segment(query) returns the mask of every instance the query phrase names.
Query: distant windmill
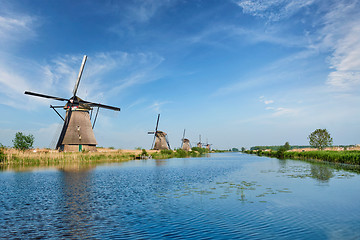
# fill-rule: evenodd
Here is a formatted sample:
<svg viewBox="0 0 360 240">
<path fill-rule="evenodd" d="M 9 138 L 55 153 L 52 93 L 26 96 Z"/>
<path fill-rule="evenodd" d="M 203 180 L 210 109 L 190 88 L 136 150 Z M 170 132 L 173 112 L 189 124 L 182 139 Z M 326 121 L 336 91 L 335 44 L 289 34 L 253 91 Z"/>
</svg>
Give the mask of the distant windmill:
<svg viewBox="0 0 360 240">
<path fill-rule="evenodd" d="M 199 142 L 197 143 L 197 147 L 200 148 L 202 148 L 203 144 L 201 141 L 201 135 L 199 135 Z"/>
<path fill-rule="evenodd" d="M 94 134 L 93 130 L 96 120 L 98 114 L 99 108 L 103 108 L 116 111 L 120 111 L 120 108 L 104 105 L 99 103 L 95 103 L 83 100 L 76 95 L 87 58 L 86 54 L 82 62 L 77 80 L 75 84 L 72 97 L 68 99 L 25 91 L 25 94 L 67 102 L 64 106 L 50 106 L 60 117 L 64 122 L 61 133 L 56 145 L 56 149 L 63 151 L 81 151 L 83 150 L 96 151 L 96 147 L 97 143 Z M 93 107 L 97 107 L 96 116 L 92 125 L 89 111 L 93 111 Z M 55 108 L 64 108 L 66 111 L 66 115 L 64 119 Z"/>
<path fill-rule="evenodd" d="M 170 146 L 169 142 L 167 138 L 167 134 L 165 132 L 159 131 L 158 130 L 159 121 L 160 117 L 160 114 L 158 114 L 157 122 L 156 124 L 155 131 L 153 132 L 148 132 L 148 134 L 154 134 L 154 137 L 151 149 L 157 150 L 170 149 L 171 149 Z"/>
<path fill-rule="evenodd" d="M 213 144 L 209 144 L 207 139 L 206 144 L 203 145 L 206 147 L 210 152 L 211 150 L 211 145 Z"/>
<path fill-rule="evenodd" d="M 183 137 L 181 141 L 181 149 L 185 150 L 186 151 L 190 151 L 191 149 L 190 143 L 189 139 L 186 139 L 185 136 L 185 130 L 184 128 Z"/>
</svg>

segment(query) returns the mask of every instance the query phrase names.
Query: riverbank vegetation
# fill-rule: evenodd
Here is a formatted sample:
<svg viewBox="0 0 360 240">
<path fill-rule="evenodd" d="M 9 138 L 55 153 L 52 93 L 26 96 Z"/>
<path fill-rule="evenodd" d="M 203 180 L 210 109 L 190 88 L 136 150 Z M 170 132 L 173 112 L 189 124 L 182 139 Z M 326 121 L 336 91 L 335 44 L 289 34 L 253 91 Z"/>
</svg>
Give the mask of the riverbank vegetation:
<svg viewBox="0 0 360 240">
<path fill-rule="evenodd" d="M 210 153 L 208 149 L 200 148 L 194 148 L 188 152 L 182 149 L 172 150 L 160 150 L 162 151 L 141 149 L 131 150 L 120 150 L 99 148 L 97 152 L 60 152 L 55 150 L 45 149 L 21 150 L 11 148 L 7 148 L 1 145 L 0 150 L 0 167 L 17 166 L 56 166 L 76 163 L 79 164 L 90 164 L 103 163 L 120 162 L 138 159 L 147 159 L 151 158 L 156 159 L 179 158 L 198 157 L 204 156 L 206 153 Z"/>
<path fill-rule="evenodd" d="M 309 160 L 326 161 L 326 162 L 346 164 L 356 165 L 360 165 L 360 151 L 356 150 L 350 151 L 321 151 L 317 150 L 311 151 L 286 151 L 282 149 L 277 150 L 279 151 L 264 151 L 260 150 L 256 151 L 250 150 L 244 152 L 250 154 L 255 154 L 259 156 L 263 156 L 274 157 L 281 159 L 290 159 Z"/>
</svg>

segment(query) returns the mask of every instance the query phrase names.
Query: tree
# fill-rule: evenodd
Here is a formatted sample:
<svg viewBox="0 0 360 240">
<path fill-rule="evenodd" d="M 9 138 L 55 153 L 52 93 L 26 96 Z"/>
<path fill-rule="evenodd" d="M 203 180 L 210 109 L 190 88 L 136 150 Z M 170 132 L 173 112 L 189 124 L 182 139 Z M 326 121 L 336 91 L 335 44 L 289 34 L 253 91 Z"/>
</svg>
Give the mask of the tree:
<svg viewBox="0 0 360 240">
<path fill-rule="evenodd" d="M 17 149 L 24 151 L 24 150 L 29 149 L 33 147 L 34 140 L 34 136 L 32 134 L 26 135 L 25 135 L 21 132 L 17 132 L 13 141 L 12 141 L 14 145 L 14 148 Z"/>
<path fill-rule="evenodd" d="M 285 150 L 287 151 L 291 149 L 291 147 L 289 143 L 290 142 L 286 142 L 284 145 Z"/>
<path fill-rule="evenodd" d="M 242 147 L 241 150 L 241 152 L 245 152 L 246 151 L 245 147 Z"/>
<path fill-rule="evenodd" d="M 322 150 L 327 146 L 331 146 L 333 141 L 333 140 L 331 137 L 329 132 L 325 129 L 317 129 L 308 136 L 309 142 L 310 145 L 319 149 Z"/>
</svg>

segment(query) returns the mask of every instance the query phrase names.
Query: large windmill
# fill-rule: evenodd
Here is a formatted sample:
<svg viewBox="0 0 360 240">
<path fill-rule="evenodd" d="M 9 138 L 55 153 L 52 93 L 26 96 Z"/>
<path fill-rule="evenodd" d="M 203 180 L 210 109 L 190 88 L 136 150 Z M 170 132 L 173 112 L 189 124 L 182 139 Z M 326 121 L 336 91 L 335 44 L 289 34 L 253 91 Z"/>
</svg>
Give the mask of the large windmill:
<svg viewBox="0 0 360 240">
<path fill-rule="evenodd" d="M 98 114 L 99 108 L 103 108 L 116 111 L 120 111 L 120 108 L 110 106 L 83 100 L 76 95 L 87 58 L 86 54 L 83 59 L 73 92 L 73 96 L 70 99 L 57 97 L 26 91 L 25 94 L 67 102 L 64 106 L 50 106 L 62 119 L 64 122 L 56 147 L 60 151 L 81 151 L 83 150 L 96 151 L 96 147 L 97 143 L 94 134 L 93 130 L 96 120 Z M 89 112 L 93 110 L 94 107 L 98 107 L 95 118 L 92 125 Z M 66 110 L 65 118 L 63 118 L 56 108 L 62 108 Z"/>
<path fill-rule="evenodd" d="M 183 137 L 181 140 L 181 149 L 185 150 L 186 151 L 190 151 L 191 149 L 191 147 L 189 139 L 186 139 L 185 136 L 185 130 L 184 128 Z"/>
<path fill-rule="evenodd" d="M 160 114 L 158 114 L 157 122 L 156 124 L 155 131 L 153 132 L 148 132 L 148 134 L 154 134 L 154 137 L 151 149 L 157 150 L 170 149 L 171 149 L 170 146 L 169 142 L 167 138 L 167 134 L 165 132 L 159 131 L 158 132 L 158 127 L 160 116 Z"/>
</svg>

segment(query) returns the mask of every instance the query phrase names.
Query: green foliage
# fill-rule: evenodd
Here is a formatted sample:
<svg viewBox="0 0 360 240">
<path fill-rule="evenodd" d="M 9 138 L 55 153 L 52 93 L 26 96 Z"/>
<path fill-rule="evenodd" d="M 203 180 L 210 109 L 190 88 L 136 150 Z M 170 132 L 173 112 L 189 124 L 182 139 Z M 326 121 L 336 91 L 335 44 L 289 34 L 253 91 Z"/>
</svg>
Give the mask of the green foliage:
<svg viewBox="0 0 360 240">
<path fill-rule="evenodd" d="M 275 157 L 281 159 L 285 159 L 316 160 L 330 162 L 335 163 L 339 163 L 355 165 L 360 165 L 360 151 L 315 151 L 293 152 L 285 151 L 285 148 L 281 148 L 277 151 L 261 151 L 261 155 L 257 152 L 250 150 L 245 151 L 245 153 L 250 154 L 256 154 L 260 156 Z"/>
<path fill-rule="evenodd" d="M 176 152 L 176 157 L 179 158 L 184 158 L 188 156 L 188 152 L 182 149 L 177 149 Z"/>
<path fill-rule="evenodd" d="M 321 150 L 322 150 L 327 146 L 331 146 L 333 141 L 333 140 L 331 137 L 329 132 L 325 129 L 317 129 L 308 136 L 309 142 L 310 145 Z"/>
<path fill-rule="evenodd" d="M 286 153 L 286 148 L 283 146 L 279 148 L 280 149 L 273 154 L 275 154 L 277 158 L 282 159 L 284 159 L 285 151 Z"/>
<path fill-rule="evenodd" d="M 13 140 L 14 148 L 20 150 L 24 151 L 25 150 L 29 149 L 33 147 L 34 140 L 34 136 L 32 134 L 26 135 L 25 135 L 21 132 L 17 132 L 14 139 Z"/>
<path fill-rule="evenodd" d="M 209 150 L 205 148 L 194 147 L 193 146 L 192 151 L 195 151 L 201 154 L 204 154 L 209 152 Z"/>
<path fill-rule="evenodd" d="M 0 163 L 6 160 L 5 159 L 6 156 L 4 152 L 5 147 L 0 143 Z"/>
<path fill-rule="evenodd" d="M 148 156 L 148 154 L 146 150 L 144 149 L 142 149 L 141 157 L 142 156 Z"/>
<path fill-rule="evenodd" d="M 287 151 L 291 149 L 291 147 L 289 143 L 290 142 L 286 142 L 284 145 L 285 151 Z"/>
<path fill-rule="evenodd" d="M 116 148 L 112 146 L 110 147 L 109 148 L 109 149 L 114 150 Z"/>
<path fill-rule="evenodd" d="M 237 148 L 232 148 L 231 151 L 234 152 L 239 152 L 239 149 Z"/>
<path fill-rule="evenodd" d="M 241 149 L 241 152 L 245 152 L 246 150 L 243 146 Z"/>
</svg>

